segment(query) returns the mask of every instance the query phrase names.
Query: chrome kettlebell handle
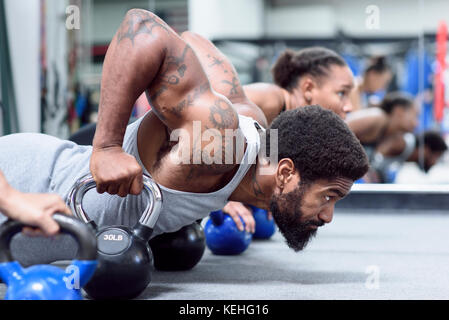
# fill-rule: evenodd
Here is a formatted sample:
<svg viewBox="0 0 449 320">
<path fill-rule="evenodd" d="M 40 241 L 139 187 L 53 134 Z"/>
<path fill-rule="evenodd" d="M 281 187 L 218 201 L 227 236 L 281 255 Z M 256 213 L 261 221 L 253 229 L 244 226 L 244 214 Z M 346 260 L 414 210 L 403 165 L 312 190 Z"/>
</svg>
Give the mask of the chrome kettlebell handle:
<svg viewBox="0 0 449 320">
<path fill-rule="evenodd" d="M 158 185 L 148 176 L 144 174 L 143 177 L 143 183 L 144 187 L 142 192 L 145 193 L 149 200 L 147 205 L 139 220 L 139 223 L 152 229 L 153 229 L 159 217 L 162 206 L 162 194 Z M 67 199 L 67 203 L 71 210 L 78 218 L 86 223 L 92 223 L 92 221 L 83 209 L 82 201 L 86 193 L 90 190 L 96 187 L 96 183 L 91 174 L 87 174 L 76 181 L 69 194 Z"/>
</svg>

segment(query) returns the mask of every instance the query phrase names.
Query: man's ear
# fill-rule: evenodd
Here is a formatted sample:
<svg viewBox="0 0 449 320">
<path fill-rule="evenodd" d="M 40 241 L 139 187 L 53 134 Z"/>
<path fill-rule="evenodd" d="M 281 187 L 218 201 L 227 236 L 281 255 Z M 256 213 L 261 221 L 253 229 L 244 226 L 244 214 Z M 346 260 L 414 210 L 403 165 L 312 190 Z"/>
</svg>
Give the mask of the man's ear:
<svg viewBox="0 0 449 320">
<path fill-rule="evenodd" d="M 278 166 L 277 171 L 275 177 L 276 181 L 276 185 L 280 190 L 281 188 L 281 193 L 287 183 L 291 181 L 294 177 L 296 173 L 296 169 L 294 164 L 292 160 L 288 158 L 284 158 L 286 159 L 282 159 L 278 162 Z"/>
<path fill-rule="evenodd" d="M 317 83 L 316 82 L 313 78 L 309 76 L 306 76 L 302 79 L 300 79 L 300 87 L 305 101 L 307 105 L 309 105 L 313 104 L 313 90 L 317 87 Z"/>
</svg>

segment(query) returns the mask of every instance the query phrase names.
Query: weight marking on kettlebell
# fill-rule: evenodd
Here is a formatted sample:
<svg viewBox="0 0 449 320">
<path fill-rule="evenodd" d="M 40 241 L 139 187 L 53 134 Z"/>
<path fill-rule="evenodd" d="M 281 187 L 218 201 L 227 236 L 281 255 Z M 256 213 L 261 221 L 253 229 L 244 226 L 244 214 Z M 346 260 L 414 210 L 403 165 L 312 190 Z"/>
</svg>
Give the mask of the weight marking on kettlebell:
<svg viewBox="0 0 449 320">
<path fill-rule="evenodd" d="M 122 235 L 108 234 L 110 235 L 106 234 L 105 233 L 103 240 L 108 241 L 121 241 L 123 240 L 123 236 Z"/>
<path fill-rule="evenodd" d="M 98 243 L 98 250 L 106 254 L 113 255 L 118 254 L 122 252 L 128 248 L 130 244 L 130 240 L 128 235 L 122 230 L 118 228 L 114 228 L 102 231 L 97 235 Z"/>
</svg>

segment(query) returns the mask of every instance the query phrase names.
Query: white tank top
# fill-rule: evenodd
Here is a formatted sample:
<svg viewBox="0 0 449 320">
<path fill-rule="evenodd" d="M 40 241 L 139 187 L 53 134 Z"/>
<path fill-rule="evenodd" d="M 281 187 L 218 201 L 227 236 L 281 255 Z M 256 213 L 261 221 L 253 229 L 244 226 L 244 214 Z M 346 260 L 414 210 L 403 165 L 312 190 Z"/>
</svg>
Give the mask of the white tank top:
<svg viewBox="0 0 449 320">
<path fill-rule="evenodd" d="M 183 226 L 190 224 L 199 219 L 205 218 L 212 211 L 220 210 L 224 207 L 230 196 L 237 187 L 252 165 L 256 163 L 257 157 L 260 147 L 260 137 L 256 127 L 256 121 L 251 118 L 239 115 L 239 127 L 245 137 L 247 145 L 244 155 L 237 172 L 229 183 L 224 187 L 217 191 L 209 193 L 198 193 L 184 192 L 167 188 L 159 184 L 163 197 L 163 204 L 161 213 L 154 230 L 154 236 L 161 233 L 178 231 Z M 139 155 L 137 143 L 137 136 L 138 130 L 143 118 L 128 126 L 124 140 L 123 147 L 126 152 L 134 156 L 143 168 L 145 173 L 149 175 L 142 162 Z"/>
</svg>

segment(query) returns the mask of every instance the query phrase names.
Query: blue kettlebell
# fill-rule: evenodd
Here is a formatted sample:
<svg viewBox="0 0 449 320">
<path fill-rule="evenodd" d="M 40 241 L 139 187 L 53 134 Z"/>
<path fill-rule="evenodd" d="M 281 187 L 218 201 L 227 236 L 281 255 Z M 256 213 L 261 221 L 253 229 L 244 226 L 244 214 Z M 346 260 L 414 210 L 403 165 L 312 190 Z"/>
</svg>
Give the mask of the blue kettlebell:
<svg viewBox="0 0 449 320">
<path fill-rule="evenodd" d="M 80 221 L 68 216 L 61 214 L 56 214 L 52 216 L 60 226 L 61 232 L 69 234 L 75 238 L 79 246 L 76 259 L 64 270 L 55 266 L 47 265 L 37 265 L 27 268 L 23 268 L 19 262 L 13 260 L 10 250 L 10 243 L 14 235 L 20 232 L 24 226 L 24 224 L 10 219 L 0 226 L 0 278 L 7 286 L 5 300 L 83 300 L 82 295 L 80 290 L 91 278 L 95 271 L 97 264 L 96 258 L 97 254 L 97 248 L 95 235 L 91 227 L 86 225 Z"/>
<path fill-rule="evenodd" d="M 267 210 L 261 209 L 251 205 L 249 206 L 252 210 L 255 221 L 255 233 L 253 234 L 253 238 L 258 239 L 268 239 L 274 234 L 276 230 L 276 226 L 274 220 L 275 219 L 268 220 L 267 216 L 268 212 Z"/>
<path fill-rule="evenodd" d="M 240 231 L 231 217 L 220 210 L 218 211 L 210 212 L 210 219 L 206 222 L 205 230 L 206 244 L 213 254 L 220 255 L 238 255 L 247 249 L 252 239 L 252 234 L 245 231 Z"/>
</svg>

